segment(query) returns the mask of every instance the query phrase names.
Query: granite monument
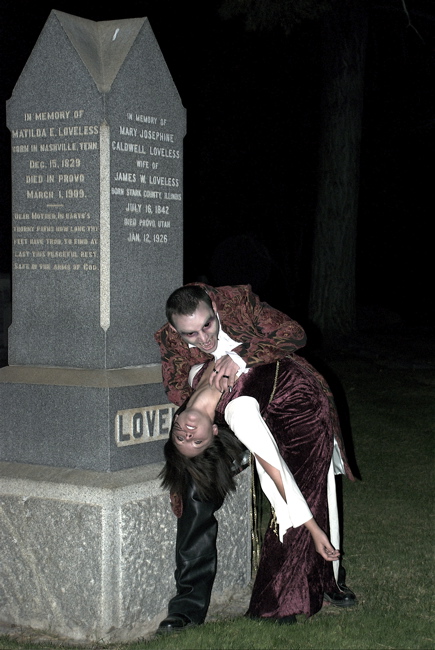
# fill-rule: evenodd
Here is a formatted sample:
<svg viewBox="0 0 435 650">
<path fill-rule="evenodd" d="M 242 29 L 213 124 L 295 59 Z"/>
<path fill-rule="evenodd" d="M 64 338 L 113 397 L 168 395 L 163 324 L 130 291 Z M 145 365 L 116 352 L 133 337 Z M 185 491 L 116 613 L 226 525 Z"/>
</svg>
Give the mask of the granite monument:
<svg viewBox="0 0 435 650">
<path fill-rule="evenodd" d="M 0 622 L 45 631 L 73 641 L 130 641 L 151 634 L 166 614 L 166 605 L 174 590 L 175 518 L 158 478 L 174 406 L 168 403 L 162 384 L 159 352 L 152 335 L 164 321 L 164 303 L 170 292 L 182 283 L 182 229 L 184 108 L 147 18 L 97 22 L 52 10 L 7 105 L 7 123 L 11 133 L 13 257 L 12 318 L 8 340 L 8 365 L 0 369 L 0 544 L 3 550 L 0 574 Z M 211 602 L 246 586 L 250 579 L 250 471 L 238 475 L 240 488 L 218 513 L 222 532 L 218 539 L 219 567 Z"/>
</svg>

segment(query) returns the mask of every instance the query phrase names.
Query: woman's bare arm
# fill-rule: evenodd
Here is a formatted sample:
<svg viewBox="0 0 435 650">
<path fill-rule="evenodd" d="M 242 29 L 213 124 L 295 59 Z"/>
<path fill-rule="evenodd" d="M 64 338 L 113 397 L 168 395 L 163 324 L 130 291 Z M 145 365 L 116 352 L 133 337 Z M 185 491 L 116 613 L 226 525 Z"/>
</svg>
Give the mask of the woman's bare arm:
<svg viewBox="0 0 435 650">
<path fill-rule="evenodd" d="M 313 517 L 304 524 L 311 534 L 317 552 L 327 561 L 333 561 L 338 559 L 340 555 L 340 551 L 335 549 L 324 532 L 318 525 Z M 255 457 L 266 472 L 274 482 L 282 498 L 286 501 L 286 497 L 282 479 L 281 472 L 276 468 L 268 463 L 256 454 Z"/>
<path fill-rule="evenodd" d="M 284 487 L 280 470 L 279 470 L 267 462 L 256 454 L 255 455 L 256 458 L 265 471 L 270 477 L 274 482 L 282 498 L 287 501 Z"/>
</svg>

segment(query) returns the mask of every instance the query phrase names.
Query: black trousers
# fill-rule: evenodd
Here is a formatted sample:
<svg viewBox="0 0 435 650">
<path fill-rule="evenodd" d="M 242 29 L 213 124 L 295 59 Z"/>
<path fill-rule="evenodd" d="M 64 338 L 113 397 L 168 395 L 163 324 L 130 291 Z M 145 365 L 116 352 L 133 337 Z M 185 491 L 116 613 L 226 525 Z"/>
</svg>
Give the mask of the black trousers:
<svg viewBox="0 0 435 650">
<path fill-rule="evenodd" d="M 217 554 L 216 543 L 218 528 L 218 523 L 214 514 L 221 506 L 224 501 L 201 501 L 192 480 L 183 499 L 183 513 L 177 523 L 176 556 L 176 568 L 175 575 L 177 594 L 170 601 L 168 605 L 168 616 L 181 614 L 189 618 L 193 623 L 200 624 L 204 622 L 208 609 L 217 567 Z"/>
</svg>

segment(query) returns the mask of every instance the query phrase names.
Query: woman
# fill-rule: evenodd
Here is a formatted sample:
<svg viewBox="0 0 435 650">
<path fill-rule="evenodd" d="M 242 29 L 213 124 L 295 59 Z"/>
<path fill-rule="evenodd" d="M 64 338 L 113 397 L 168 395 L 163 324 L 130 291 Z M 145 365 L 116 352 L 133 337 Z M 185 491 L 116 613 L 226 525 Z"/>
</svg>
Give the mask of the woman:
<svg viewBox="0 0 435 650">
<path fill-rule="evenodd" d="M 186 472 L 190 474 L 204 497 L 223 496 L 234 487 L 233 466 L 239 462 L 240 446 L 228 433 L 219 432 L 217 424 L 225 422 L 232 428 L 235 418 L 243 418 L 247 432 L 241 441 L 254 455 L 262 487 L 270 501 L 278 524 L 278 535 L 272 527 L 266 533 L 248 612 L 251 617 L 272 618 L 294 623 L 296 614 L 313 615 L 322 607 L 324 593 L 336 589 L 332 563 L 340 554 L 329 541 L 328 490 L 328 475 L 331 471 L 336 415 L 330 392 L 322 377 L 302 358 L 291 356 L 279 362 L 255 367 L 239 377 L 231 393 L 222 394 L 208 382 L 213 369 L 213 362 L 202 368 L 193 381 L 195 392 L 175 416 L 170 439 L 165 447 L 166 465 L 162 473 L 163 485 L 181 493 Z M 251 418 L 254 408 L 259 409 L 265 423 L 262 430 L 258 431 L 258 419 Z M 294 515 L 294 501 L 298 501 L 297 520 Z"/>
</svg>

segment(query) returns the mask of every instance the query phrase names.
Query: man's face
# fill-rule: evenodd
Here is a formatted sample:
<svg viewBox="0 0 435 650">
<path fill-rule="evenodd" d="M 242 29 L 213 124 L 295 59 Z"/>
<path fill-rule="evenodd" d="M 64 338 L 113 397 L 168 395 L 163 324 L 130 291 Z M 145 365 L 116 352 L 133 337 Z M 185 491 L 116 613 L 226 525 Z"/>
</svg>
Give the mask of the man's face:
<svg viewBox="0 0 435 650">
<path fill-rule="evenodd" d="M 182 454 L 189 457 L 193 457 L 198 455 L 211 445 L 214 435 L 217 435 L 218 431 L 217 425 L 213 424 L 208 415 L 196 409 L 187 407 L 182 413 L 175 416 L 175 420 L 172 429 L 172 438 L 173 442 Z"/>
<path fill-rule="evenodd" d="M 183 340 L 207 353 L 211 353 L 216 350 L 218 343 L 219 324 L 216 313 L 216 306 L 213 301 L 211 309 L 205 302 L 200 302 L 199 306 L 193 314 L 189 315 L 175 315 L 173 318 L 175 329 Z"/>
</svg>

